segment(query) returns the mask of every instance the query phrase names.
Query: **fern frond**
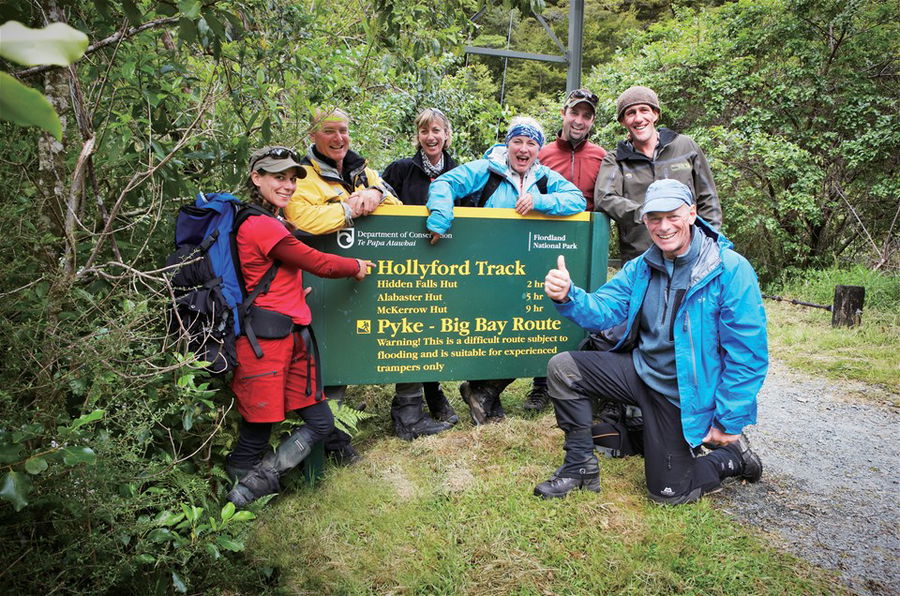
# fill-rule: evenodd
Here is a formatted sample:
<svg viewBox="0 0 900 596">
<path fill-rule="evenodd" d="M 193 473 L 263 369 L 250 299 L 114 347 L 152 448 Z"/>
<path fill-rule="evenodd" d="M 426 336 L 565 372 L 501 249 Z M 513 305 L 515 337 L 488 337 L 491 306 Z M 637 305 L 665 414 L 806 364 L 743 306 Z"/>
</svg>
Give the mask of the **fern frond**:
<svg viewBox="0 0 900 596">
<path fill-rule="evenodd" d="M 358 432 L 358 424 L 363 420 L 374 417 L 374 414 L 358 410 L 355 408 L 343 405 L 336 400 L 328 400 L 328 403 L 334 416 L 335 422 L 335 426 L 340 430 L 352 436 Z"/>
</svg>

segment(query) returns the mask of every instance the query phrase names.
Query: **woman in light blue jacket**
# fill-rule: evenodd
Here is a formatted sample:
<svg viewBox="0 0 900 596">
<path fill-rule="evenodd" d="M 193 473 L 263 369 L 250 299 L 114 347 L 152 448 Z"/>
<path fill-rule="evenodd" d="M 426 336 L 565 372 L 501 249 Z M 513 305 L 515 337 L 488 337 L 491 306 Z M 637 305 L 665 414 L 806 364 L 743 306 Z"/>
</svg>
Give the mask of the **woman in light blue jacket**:
<svg viewBox="0 0 900 596">
<path fill-rule="evenodd" d="M 584 195 L 576 186 L 554 171 L 538 163 L 538 153 L 544 141 L 544 133 L 539 123 L 529 117 L 516 117 L 510 123 L 505 144 L 497 144 L 487 151 L 484 159 L 469 162 L 441 175 L 430 184 L 427 206 L 430 212 L 426 225 L 432 236 L 432 245 L 451 227 L 454 205 L 496 208 L 511 208 L 521 215 L 536 211 L 549 215 L 566 216 L 584 212 L 586 205 Z M 499 394 L 515 379 L 468 380 L 460 385 L 460 394 L 469 407 L 473 423 L 477 425 L 501 421 L 505 416 Z"/>
<path fill-rule="evenodd" d="M 497 144 L 487 151 L 484 159 L 476 160 L 460 166 L 438 177 L 430 185 L 427 206 L 430 212 L 426 225 L 435 237 L 443 235 L 452 225 L 454 205 L 496 208 L 513 208 L 522 216 L 534 210 L 548 215 L 565 216 L 583 212 L 587 206 L 584 196 L 575 185 L 554 171 L 538 162 L 538 153 L 544 141 L 544 133 L 539 123 L 528 117 L 513 118 L 507 133 L 505 144 Z"/>
</svg>

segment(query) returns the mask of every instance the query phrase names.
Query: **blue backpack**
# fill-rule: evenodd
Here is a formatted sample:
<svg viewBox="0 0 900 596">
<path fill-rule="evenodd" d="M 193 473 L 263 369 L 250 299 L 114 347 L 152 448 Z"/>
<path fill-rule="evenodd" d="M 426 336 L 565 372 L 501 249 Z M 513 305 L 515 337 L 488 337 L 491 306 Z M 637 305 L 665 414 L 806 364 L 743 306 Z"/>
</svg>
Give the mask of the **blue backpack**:
<svg viewBox="0 0 900 596">
<path fill-rule="evenodd" d="M 233 370 L 237 363 L 235 339 L 243 333 L 247 336 L 257 357 L 263 355 L 247 314 L 257 296 L 267 292 L 279 266 L 277 262 L 268 270 L 252 293 L 247 294 L 241 271 L 236 242 L 237 229 L 248 217 L 256 215 L 272 216 L 258 206 L 245 204 L 229 193 L 199 193 L 195 202 L 180 209 L 176 221 L 175 241 L 176 249 L 167 259 L 167 266 L 182 264 L 172 277 L 175 301 L 169 314 L 170 332 L 187 340 L 188 350 L 194 353 L 200 360 L 209 362 L 205 369 L 214 374 L 222 374 Z"/>
</svg>

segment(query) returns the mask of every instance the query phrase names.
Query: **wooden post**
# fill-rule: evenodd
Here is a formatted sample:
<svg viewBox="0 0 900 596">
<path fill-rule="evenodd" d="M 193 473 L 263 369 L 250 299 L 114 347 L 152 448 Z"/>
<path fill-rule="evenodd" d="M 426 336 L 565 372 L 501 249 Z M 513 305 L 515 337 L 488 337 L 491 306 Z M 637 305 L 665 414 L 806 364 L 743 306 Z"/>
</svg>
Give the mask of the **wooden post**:
<svg viewBox="0 0 900 596">
<path fill-rule="evenodd" d="M 865 293 L 864 287 L 854 286 L 837 285 L 835 288 L 834 299 L 832 310 L 832 327 L 836 327 L 845 326 L 850 327 L 860 325 Z"/>
</svg>

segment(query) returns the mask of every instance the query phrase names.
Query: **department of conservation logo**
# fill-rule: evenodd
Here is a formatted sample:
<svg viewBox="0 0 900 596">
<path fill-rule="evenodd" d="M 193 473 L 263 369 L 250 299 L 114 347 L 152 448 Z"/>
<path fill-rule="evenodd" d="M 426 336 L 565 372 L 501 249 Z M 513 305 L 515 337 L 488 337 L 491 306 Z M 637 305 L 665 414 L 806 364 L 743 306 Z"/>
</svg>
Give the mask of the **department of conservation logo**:
<svg viewBox="0 0 900 596">
<path fill-rule="evenodd" d="M 355 228 L 346 228 L 338 231 L 336 239 L 339 247 L 345 249 L 351 248 L 355 242 Z"/>
</svg>

